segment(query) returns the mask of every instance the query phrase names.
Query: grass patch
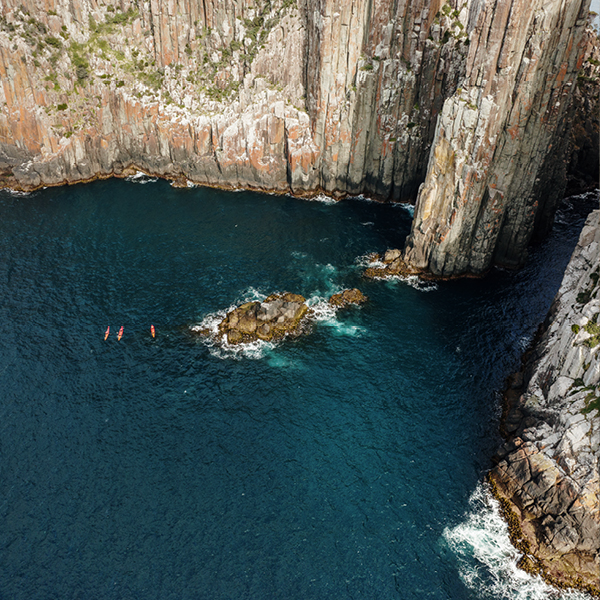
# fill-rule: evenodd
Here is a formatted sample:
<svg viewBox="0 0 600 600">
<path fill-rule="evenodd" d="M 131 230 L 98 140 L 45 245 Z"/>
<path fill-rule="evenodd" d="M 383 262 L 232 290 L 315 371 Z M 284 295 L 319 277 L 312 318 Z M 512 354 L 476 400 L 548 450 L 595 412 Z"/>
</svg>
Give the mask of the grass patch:
<svg viewBox="0 0 600 600">
<path fill-rule="evenodd" d="M 586 399 L 586 405 L 581 411 L 581 413 L 586 415 L 595 410 L 600 411 L 600 398 L 596 397 L 595 398 L 595 394 L 590 394 Z"/>
</svg>

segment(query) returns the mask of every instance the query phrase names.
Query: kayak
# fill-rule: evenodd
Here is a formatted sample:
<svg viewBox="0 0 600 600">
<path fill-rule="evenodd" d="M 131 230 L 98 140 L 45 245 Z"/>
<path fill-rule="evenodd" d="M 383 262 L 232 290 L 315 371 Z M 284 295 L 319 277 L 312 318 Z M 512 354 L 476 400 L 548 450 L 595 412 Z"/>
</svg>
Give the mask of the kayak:
<svg viewBox="0 0 600 600">
<path fill-rule="evenodd" d="M 108 326 L 106 331 L 105 333 L 104 340 L 106 341 L 109 335 L 110 330 L 110 326 Z"/>
<path fill-rule="evenodd" d="M 118 333 L 117 340 L 120 341 L 123 335 L 123 332 L 124 328 L 122 325 Z"/>
<path fill-rule="evenodd" d="M 155 337 L 155 329 L 154 325 L 151 325 L 151 334 L 154 339 Z"/>
</svg>

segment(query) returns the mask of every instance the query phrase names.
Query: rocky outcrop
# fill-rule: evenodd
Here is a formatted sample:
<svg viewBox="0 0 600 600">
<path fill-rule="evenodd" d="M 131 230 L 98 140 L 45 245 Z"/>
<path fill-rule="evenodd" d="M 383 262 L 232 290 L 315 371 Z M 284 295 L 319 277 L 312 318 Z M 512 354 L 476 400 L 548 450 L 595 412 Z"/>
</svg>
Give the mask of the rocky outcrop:
<svg viewBox="0 0 600 600">
<path fill-rule="evenodd" d="M 218 327 L 219 334 L 226 337 L 228 344 L 248 343 L 258 340 L 269 341 L 281 339 L 286 336 L 296 336 L 302 333 L 301 324 L 309 309 L 305 302 L 305 298 L 297 294 L 286 293 L 284 294 L 274 294 L 268 297 L 262 302 L 248 302 L 236 308 L 227 314 Z"/>
<path fill-rule="evenodd" d="M 228 312 L 213 329 L 200 326 L 192 327 L 192 331 L 204 336 L 212 337 L 219 343 L 226 342 L 231 345 L 250 343 L 257 341 L 278 341 L 287 337 L 294 338 L 309 332 L 314 315 L 314 311 L 308 306 L 304 296 L 287 292 L 282 294 L 273 294 L 269 296 L 262 302 L 258 301 L 247 302 Z M 363 304 L 369 300 L 360 290 L 355 288 L 345 290 L 331 296 L 327 303 L 336 309 Z"/>
<path fill-rule="evenodd" d="M 348 289 L 336 294 L 332 295 L 329 300 L 329 304 L 338 308 L 343 308 L 352 305 L 362 305 L 368 301 L 368 297 L 364 295 L 361 291 L 356 288 Z"/>
<path fill-rule="evenodd" d="M 563 159 L 569 107 L 575 80 L 586 53 L 585 29 L 589 0 L 407 0 L 399 3 L 388 0 L 170 0 L 121 0 L 113 5 L 102 0 L 5 0 L 0 6 L 0 184 L 25 189 L 125 174 L 137 169 L 186 183 L 309 194 L 323 190 L 333 195 L 365 193 L 384 199 L 409 201 L 418 196 L 414 226 L 403 259 L 414 268 L 445 276 L 484 272 L 494 262 L 517 265 L 532 234 L 550 224 L 564 177 Z"/>
<path fill-rule="evenodd" d="M 416 269 L 405 262 L 402 257 L 402 251 L 398 249 L 389 249 L 385 252 L 383 257 L 376 253 L 371 254 L 368 258 L 368 262 L 369 266 L 364 271 L 363 276 L 370 279 L 383 279 L 395 277 L 406 277 L 418 275 L 426 279 L 431 275 Z"/>
<path fill-rule="evenodd" d="M 600 436 L 600 300 L 598 296 L 600 273 L 600 211 L 595 211 L 589 217 L 553 305 L 543 334 L 526 363 L 525 372 L 513 378 L 506 396 L 510 401 L 504 425 L 507 441 L 498 453 L 492 475 L 498 493 L 512 505 L 521 529 L 517 541 L 531 570 L 540 570 L 552 581 L 583 588 L 600 596 L 600 481 L 599 476 Z"/>
</svg>

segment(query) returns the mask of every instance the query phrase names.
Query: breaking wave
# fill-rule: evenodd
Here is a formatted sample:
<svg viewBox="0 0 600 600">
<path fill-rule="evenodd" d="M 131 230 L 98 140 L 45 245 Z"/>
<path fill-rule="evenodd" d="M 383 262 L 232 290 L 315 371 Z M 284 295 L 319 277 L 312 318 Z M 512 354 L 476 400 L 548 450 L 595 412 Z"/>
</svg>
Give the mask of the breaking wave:
<svg viewBox="0 0 600 600">
<path fill-rule="evenodd" d="M 391 285 L 395 285 L 399 283 L 403 283 L 420 291 L 425 292 L 430 292 L 438 289 L 438 284 L 433 281 L 426 281 L 420 278 L 416 275 L 407 276 L 395 275 L 387 277 L 377 277 L 374 279 L 386 282 Z M 386 266 L 381 260 L 372 260 L 373 253 L 369 253 L 358 257 L 355 261 L 355 264 L 359 267 L 364 269 L 369 267 L 382 268 Z"/>
<path fill-rule="evenodd" d="M 480 482 L 469 500 L 470 509 L 465 517 L 465 521 L 454 527 L 446 528 L 443 533 L 444 540 L 457 559 L 460 578 L 469 589 L 476 593 L 478 598 L 489 600 L 591 600 L 589 596 L 581 592 L 559 590 L 547 584 L 538 576 L 531 576 L 517 567 L 517 563 L 521 555 L 510 542 L 507 525 L 501 516 L 498 502 L 491 495 L 484 484 Z"/>
<path fill-rule="evenodd" d="M 311 201 L 319 202 L 328 205 L 334 205 L 338 203 L 338 201 L 332 197 L 328 196 L 324 194 L 320 194 L 316 196 L 308 199 Z"/>
<path fill-rule="evenodd" d="M 152 177 L 141 171 L 137 171 L 136 174 L 126 177 L 125 180 L 129 182 L 141 184 L 153 183 L 158 181 L 158 177 Z"/>
<path fill-rule="evenodd" d="M 31 195 L 35 193 L 36 192 L 33 192 L 17 190 L 10 188 L 4 188 L 3 192 L 4 191 L 10 195 L 14 197 L 26 197 Z"/>
</svg>

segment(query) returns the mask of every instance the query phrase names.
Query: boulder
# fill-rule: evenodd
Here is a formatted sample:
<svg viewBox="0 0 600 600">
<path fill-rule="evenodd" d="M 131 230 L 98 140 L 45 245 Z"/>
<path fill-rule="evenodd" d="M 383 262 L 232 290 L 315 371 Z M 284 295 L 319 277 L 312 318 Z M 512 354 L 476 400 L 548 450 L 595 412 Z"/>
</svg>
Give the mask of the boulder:
<svg viewBox="0 0 600 600">
<path fill-rule="evenodd" d="M 369 298 L 356 288 L 348 289 L 336 294 L 332 295 L 329 301 L 330 304 L 337 307 L 344 307 L 350 305 L 360 305 L 366 302 Z"/>
</svg>

